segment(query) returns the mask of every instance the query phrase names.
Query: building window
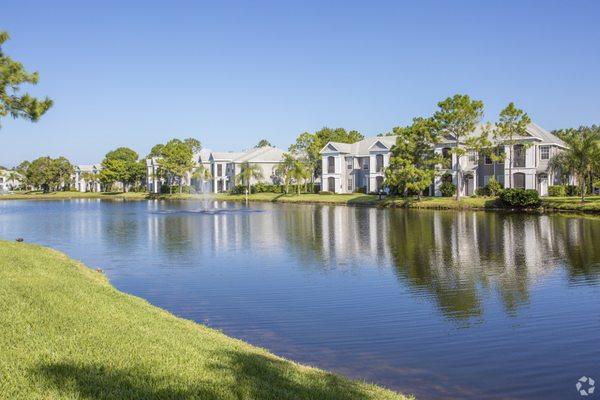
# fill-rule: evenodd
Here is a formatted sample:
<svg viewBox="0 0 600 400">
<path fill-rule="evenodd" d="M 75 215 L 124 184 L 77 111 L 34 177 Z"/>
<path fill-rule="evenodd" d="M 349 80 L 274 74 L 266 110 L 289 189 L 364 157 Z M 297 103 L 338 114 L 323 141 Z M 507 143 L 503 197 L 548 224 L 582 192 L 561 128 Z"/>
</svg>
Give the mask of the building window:
<svg viewBox="0 0 600 400">
<path fill-rule="evenodd" d="M 487 165 L 491 165 L 493 163 L 492 159 L 489 154 L 486 154 L 484 157 L 484 164 Z"/>
<path fill-rule="evenodd" d="M 335 173 L 335 159 L 333 156 L 329 156 L 327 159 L 328 163 L 328 173 Z"/>
<path fill-rule="evenodd" d="M 353 189 L 352 190 L 353 186 L 353 183 L 352 178 L 349 178 L 347 182 L 348 190 L 348 191 L 352 191 Z"/>
<path fill-rule="evenodd" d="M 346 160 L 347 164 L 347 168 L 348 170 L 352 170 L 353 168 L 353 159 L 350 157 L 349 156 Z"/>
<path fill-rule="evenodd" d="M 222 176 L 222 164 L 217 164 L 217 176 Z"/>
<path fill-rule="evenodd" d="M 443 148 L 442 151 L 442 156 L 443 160 L 442 163 L 442 167 L 446 169 L 450 169 L 452 166 L 452 156 L 451 149 L 449 148 Z"/>
<path fill-rule="evenodd" d="M 515 145 L 514 148 L 514 155 L 513 166 L 516 167 L 525 167 L 525 163 L 526 153 L 525 149 L 523 145 Z"/>
<path fill-rule="evenodd" d="M 367 159 L 363 161 L 363 170 L 368 171 L 369 169 L 369 160 Z"/>
<path fill-rule="evenodd" d="M 333 177 L 329 177 L 328 180 L 328 190 L 333 193 L 335 193 L 336 192 L 335 187 L 335 179 Z"/>
<path fill-rule="evenodd" d="M 377 155 L 376 156 L 376 172 L 383 172 L 383 155 L 379 154 Z"/>
<path fill-rule="evenodd" d="M 549 146 L 541 146 L 540 149 L 540 156 L 541 160 L 548 160 L 550 155 L 550 150 Z"/>
<path fill-rule="evenodd" d="M 523 173 L 514 173 L 513 176 L 513 182 L 514 188 L 520 188 L 524 189 L 525 187 L 525 174 Z"/>
<path fill-rule="evenodd" d="M 473 163 L 477 162 L 477 156 L 478 156 L 476 151 L 469 151 L 468 155 L 469 161 Z"/>
</svg>

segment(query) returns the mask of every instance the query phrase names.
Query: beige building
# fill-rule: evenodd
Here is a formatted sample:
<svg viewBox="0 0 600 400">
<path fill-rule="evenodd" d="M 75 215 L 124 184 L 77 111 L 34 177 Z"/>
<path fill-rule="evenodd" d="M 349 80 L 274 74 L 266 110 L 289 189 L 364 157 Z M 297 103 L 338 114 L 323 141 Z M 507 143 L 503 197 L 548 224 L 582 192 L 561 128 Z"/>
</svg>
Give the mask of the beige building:
<svg viewBox="0 0 600 400">
<path fill-rule="evenodd" d="M 241 170 L 241 165 L 246 162 L 257 166 L 261 169 L 262 177 L 259 181 L 270 184 L 278 182 L 275 171 L 282 160 L 284 152 L 276 147 L 267 146 L 239 152 L 215 152 L 208 150 L 203 150 L 193 155 L 193 161 L 197 167 L 184 178 L 184 185 L 189 185 L 197 192 L 221 193 L 231 190 L 237 184 L 236 179 Z M 158 158 L 147 159 L 148 191 L 152 193 L 159 193 L 163 180 L 158 173 Z M 200 177 L 194 173 L 201 167 L 210 173 Z M 250 183 L 254 185 L 258 181 L 253 178 Z"/>
</svg>

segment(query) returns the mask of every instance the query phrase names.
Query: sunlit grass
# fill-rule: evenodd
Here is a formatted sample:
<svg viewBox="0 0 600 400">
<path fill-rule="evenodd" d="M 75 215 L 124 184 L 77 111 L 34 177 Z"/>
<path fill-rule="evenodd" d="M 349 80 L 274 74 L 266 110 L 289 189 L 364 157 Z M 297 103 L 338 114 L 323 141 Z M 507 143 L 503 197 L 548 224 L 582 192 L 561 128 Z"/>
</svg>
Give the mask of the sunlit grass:
<svg viewBox="0 0 600 400">
<path fill-rule="evenodd" d="M 123 294 L 112 287 L 101 273 L 87 268 L 59 252 L 26 243 L 0 242 L 0 395 L 1 399 L 174 399 L 405 399 L 402 395 L 362 382 L 352 381 L 321 370 L 300 365 L 273 355 L 264 350 L 228 337 L 217 331 L 174 316 L 136 297 Z"/>
<path fill-rule="evenodd" d="M 277 193 L 255 193 L 247 196 L 248 201 L 255 201 L 289 203 L 315 203 L 349 205 L 368 205 L 382 207 L 428 208 L 439 209 L 472 209 L 476 210 L 493 209 L 503 209 L 503 204 L 493 197 L 462 197 L 457 201 L 452 197 L 424 197 L 419 200 L 414 195 L 406 199 L 400 196 L 389 196 L 379 200 L 379 196 L 358 193 L 348 194 L 323 194 L 303 193 L 299 194 L 291 193 L 287 194 Z M 0 200 L 12 200 L 25 199 L 41 200 L 86 199 L 139 200 L 153 199 L 176 200 L 184 200 L 205 198 L 201 195 L 180 193 L 166 194 L 150 194 L 142 192 L 132 192 L 124 193 L 116 192 L 108 193 L 78 192 L 54 192 L 50 193 L 34 192 L 17 192 L 17 193 L 0 196 Z M 600 196 L 587 196 L 583 204 L 579 197 L 542 197 L 542 210 L 600 212 Z M 246 194 L 234 195 L 226 193 L 222 193 L 213 196 L 214 199 L 224 201 L 246 201 Z"/>
</svg>

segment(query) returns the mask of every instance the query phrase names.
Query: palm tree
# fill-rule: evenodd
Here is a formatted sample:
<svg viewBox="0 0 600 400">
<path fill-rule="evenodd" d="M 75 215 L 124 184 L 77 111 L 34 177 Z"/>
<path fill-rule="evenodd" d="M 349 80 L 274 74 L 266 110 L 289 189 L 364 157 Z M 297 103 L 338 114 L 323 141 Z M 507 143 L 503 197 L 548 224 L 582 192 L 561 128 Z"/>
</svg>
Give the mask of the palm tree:
<svg viewBox="0 0 600 400">
<path fill-rule="evenodd" d="M 297 189 L 297 194 L 300 195 L 300 187 L 302 183 L 306 184 L 307 181 L 310 177 L 310 172 L 306 164 L 301 161 L 296 159 L 293 164 L 290 173 L 292 178 L 295 180 Z"/>
<path fill-rule="evenodd" d="M 275 174 L 283 180 L 286 195 L 289 190 L 289 185 L 293 177 L 292 171 L 293 171 L 295 166 L 296 160 L 291 154 L 287 153 L 283 156 L 282 162 L 277 166 Z"/>
<path fill-rule="evenodd" d="M 587 179 L 593 176 L 594 170 L 598 165 L 600 157 L 600 132 L 592 130 L 585 130 L 585 131 L 565 137 L 564 139 L 568 146 L 566 150 L 554 156 L 549 163 L 549 169 L 564 176 L 569 173 L 576 177 L 581 189 L 581 201 L 585 202 L 585 192 Z"/>
<path fill-rule="evenodd" d="M 22 177 L 22 175 L 21 175 L 15 171 L 10 171 L 8 175 L 8 180 L 14 183 L 10 186 L 14 189 L 20 186 Z M 16 182 L 16 186 L 15 184 Z"/>
<path fill-rule="evenodd" d="M 245 184 L 247 187 L 248 193 L 250 193 L 251 183 L 251 179 L 259 180 L 263 178 L 262 170 L 259 166 L 255 164 L 251 164 L 248 162 L 243 162 L 240 166 L 240 173 L 236 177 L 238 184 Z"/>
<path fill-rule="evenodd" d="M 85 181 L 86 187 L 89 183 L 90 185 L 90 191 L 95 191 L 95 186 L 94 184 L 97 179 L 97 178 L 94 173 L 87 171 L 83 171 L 85 172 L 81 172 L 80 177 Z"/>
<path fill-rule="evenodd" d="M 204 167 L 203 165 L 199 164 L 192 174 L 190 178 L 202 181 L 202 185 L 204 182 L 208 182 L 212 180 L 212 175 L 209 168 Z M 203 187 L 202 190 L 204 190 Z"/>
</svg>

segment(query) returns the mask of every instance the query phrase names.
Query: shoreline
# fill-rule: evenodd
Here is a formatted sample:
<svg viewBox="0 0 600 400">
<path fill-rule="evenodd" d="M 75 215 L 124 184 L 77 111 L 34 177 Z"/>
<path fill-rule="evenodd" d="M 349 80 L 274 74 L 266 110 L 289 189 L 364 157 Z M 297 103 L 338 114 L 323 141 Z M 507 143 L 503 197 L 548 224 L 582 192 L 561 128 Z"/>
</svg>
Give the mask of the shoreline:
<svg viewBox="0 0 600 400">
<path fill-rule="evenodd" d="M 0 319 L 7 328 L 0 333 L 0 343 L 13 343 L 0 356 L 0 374 L 9 378 L 2 383 L 2 393 L 10 398 L 156 398 L 202 398 L 221 399 L 240 398 L 394 400 L 408 400 L 413 398 L 363 381 L 353 380 L 316 368 L 297 363 L 193 321 L 177 317 L 139 297 L 118 291 L 100 270 L 94 270 L 56 250 L 34 244 L 0 241 L 0 298 L 6 309 Z"/>
<path fill-rule="evenodd" d="M 585 203 L 581 203 L 578 197 L 541 197 L 542 204 L 539 208 L 523 209 L 505 207 L 497 198 L 487 197 L 463 197 L 457 202 L 454 198 L 434 197 L 423 197 L 420 201 L 415 198 L 404 199 L 403 197 L 385 197 L 380 200 L 377 195 L 357 194 L 307 194 L 255 193 L 248 196 L 248 201 L 255 202 L 267 202 L 293 204 L 314 204 L 360 206 L 383 208 L 396 208 L 485 211 L 508 211 L 542 213 L 563 213 L 600 214 L 600 195 L 588 196 Z M 193 194 L 151 194 L 144 192 L 60 192 L 42 193 L 19 193 L 0 195 L 0 200 L 55 200 L 96 199 L 120 201 L 163 200 L 204 200 L 208 196 Z M 223 193 L 209 196 L 210 200 L 221 201 L 246 201 L 246 195 L 235 195 Z"/>
</svg>

